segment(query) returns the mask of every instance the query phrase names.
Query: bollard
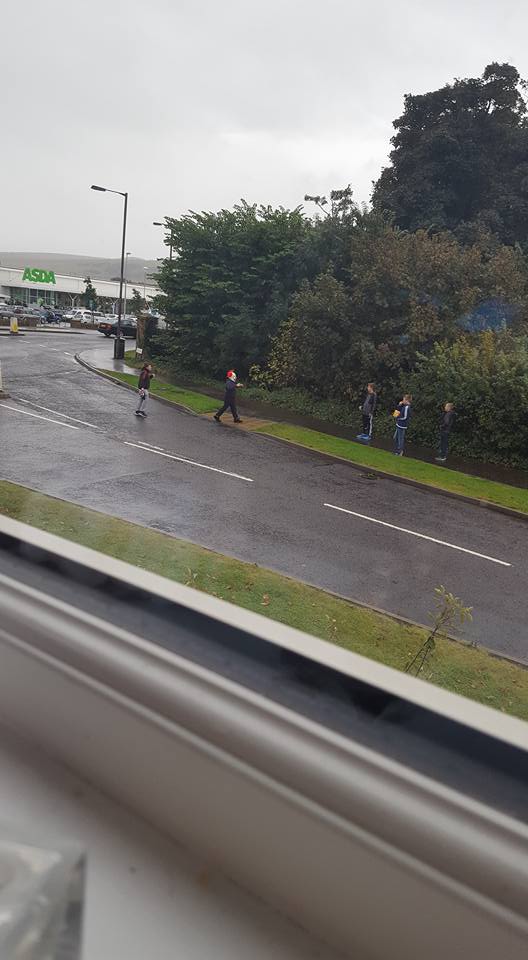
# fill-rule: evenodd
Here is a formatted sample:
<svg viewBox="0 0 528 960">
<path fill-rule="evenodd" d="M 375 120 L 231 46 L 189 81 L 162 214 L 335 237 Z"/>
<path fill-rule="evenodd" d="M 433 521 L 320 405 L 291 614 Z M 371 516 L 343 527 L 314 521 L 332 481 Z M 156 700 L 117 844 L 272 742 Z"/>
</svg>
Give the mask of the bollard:
<svg viewBox="0 0 528 960">
<path fill-rule="evenodd" d="M 3 388 L 2 374 L 1 367 L 1 363 L 0 366 L 0 399 L 5 399 L 9 397 L 9 395 Z"/>
<path fill-rule="evenodd" d="M 18 320 L 16 316 L 11 316 L 10 321 L 10 334 L 18 335 L 19 331 L 18 328 Z"/>
</svg>

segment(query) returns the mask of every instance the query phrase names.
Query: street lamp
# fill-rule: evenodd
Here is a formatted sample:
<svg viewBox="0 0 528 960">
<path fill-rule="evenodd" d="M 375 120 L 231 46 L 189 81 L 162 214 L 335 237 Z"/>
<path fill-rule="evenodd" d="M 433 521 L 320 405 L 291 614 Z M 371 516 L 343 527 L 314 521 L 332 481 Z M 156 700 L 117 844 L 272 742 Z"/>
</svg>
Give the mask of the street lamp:
<svg viewBox="0 0 528 960">
<path fill-rule="evenodd" d="M 126 252 L 125 257 L 125 264 L 124 287 L 124 301 L 123 316 L 126 324 L 126 316 L 127 294 L 128 270 L 128 258 L 131 254 L 130 252 Z"/>
<path fill-rule="evenodd" d="M 92 184 L 91 189 L 102 192 L 110 192 L 124 197 L 123 225 L 121 259 L 118 317 L 116 339 L 114 345 L 114 359 L 124 359 L 124 341 L 121 336 L 121 322 L 123 303 L 123 291 L 125 258 L 126 228 L 127 216 L 128 192 L 119 191 Z"/>
<path fill-rule="evenodd" d="M 169 260 L 172 261 L 173 257 L 173 242 L 172 244 L 173 239 L 172 230 L 170 234 L 169 255 Z M 166 226 L 163 222 L 153 221 L 153 225 L 161 227 L 165 228 L 164 227 Z"/>
</svg>

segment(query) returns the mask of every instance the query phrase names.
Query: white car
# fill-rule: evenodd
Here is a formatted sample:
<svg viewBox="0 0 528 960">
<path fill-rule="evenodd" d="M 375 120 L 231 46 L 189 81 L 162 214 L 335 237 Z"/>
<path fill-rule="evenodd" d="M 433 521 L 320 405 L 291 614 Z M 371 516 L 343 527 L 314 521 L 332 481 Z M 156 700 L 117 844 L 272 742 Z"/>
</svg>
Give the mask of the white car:
<svg viewBox="0 0 528 960">
<path fill-rule="evenodd" d="M 93 324 L 98 325 L 104 318 L 104 314 L 101 312 L 94 312 L 80 309 L 72 310 L 67 319 L 77 320 L 84 324 Z"/>
</svg>

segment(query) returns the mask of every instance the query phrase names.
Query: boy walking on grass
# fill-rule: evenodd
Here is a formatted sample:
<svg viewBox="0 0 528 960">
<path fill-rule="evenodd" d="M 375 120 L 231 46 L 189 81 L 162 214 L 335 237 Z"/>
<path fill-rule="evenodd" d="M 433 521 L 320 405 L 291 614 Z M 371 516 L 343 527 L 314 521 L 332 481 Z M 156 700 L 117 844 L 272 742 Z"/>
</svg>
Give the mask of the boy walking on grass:
<svg viewBox="0 0 528 960">
<path fill-rule="evenodd" d="M 372 440 L 373 424 L 373 420 L 377 405 L 377 396 L 375 384 L 372 382 L 367 383 L 367 391 L 365 399 L 360 409 L 362 413 L 362 433 L 358 434 L 356 439 L 366 442 Z"/>
<path fill-rule="evenodd" d="M 447 402 L 444 407 L 444 411 L 441 417 L 440 424 L 440 434 L 439 455 L 435 458 L 437 462 L 443 462 L 447 461 L 450 433 L 455 421 L 456 415 L 453 403 Z"/>
<path fill-rule="evenodd" d="M 412 395 L 405 394 L 393 413 L 396 428 L 394 436 L 395 447 L 394 452 L 396 456 L 403 456 L 406 433 L 411 417 L 411 411 Z"/>
</svg>

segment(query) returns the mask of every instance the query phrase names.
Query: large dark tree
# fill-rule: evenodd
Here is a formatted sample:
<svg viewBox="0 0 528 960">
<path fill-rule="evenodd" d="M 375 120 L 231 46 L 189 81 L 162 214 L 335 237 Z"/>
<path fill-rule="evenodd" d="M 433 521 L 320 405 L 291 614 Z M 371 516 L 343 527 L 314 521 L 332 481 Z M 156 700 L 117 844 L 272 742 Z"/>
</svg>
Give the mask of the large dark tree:
<svg viewBox="0 0 528 960">
<path fill-rule="evenodd" d="M 475 227 L 491 230 L 504 242 L 528 244 L 528 128 L 526 105 L 523 97 L 524 83 L 513 65 L 493 63 L 486 67 L 481 78 L 458 80 L 438 90 L 421 95 L 406 95 L 403 115 L 394 122 L 396 133 L 392 139 L 391 165 L 384 169 L 373 191 L 373 207 L 380 212 L 390 212 L 397 227 L 412 231 L 422 228 L 456 231 L 461 240 L 474 240 Z"/>
</svg>

